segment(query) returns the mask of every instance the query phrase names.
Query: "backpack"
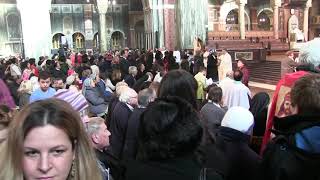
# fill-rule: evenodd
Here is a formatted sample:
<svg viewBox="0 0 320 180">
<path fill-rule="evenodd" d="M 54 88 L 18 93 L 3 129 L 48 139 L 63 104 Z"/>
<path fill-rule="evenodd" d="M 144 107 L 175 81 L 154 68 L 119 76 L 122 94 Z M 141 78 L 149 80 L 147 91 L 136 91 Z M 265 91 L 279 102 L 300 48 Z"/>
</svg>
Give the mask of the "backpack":
<svg viewBox="0 0 320 180">
<path fill-rule="evenodd" d="M 263 154 L 262 169 L 265 180 L 300 180 L 304 179 L 311 180 L 320 180 L 320 169 L 319 171 L 320 163 L 320 154 L 307 152 L 295 146 L 295 134 L 302 131 L 302 130 L 307 128 L 302 126 L 301 126 L 299 127 L 295 127 L 294 130 L 283 132 L 284 131 L 271 130 L 276 136 L 267 146 Z"/>
</svg>

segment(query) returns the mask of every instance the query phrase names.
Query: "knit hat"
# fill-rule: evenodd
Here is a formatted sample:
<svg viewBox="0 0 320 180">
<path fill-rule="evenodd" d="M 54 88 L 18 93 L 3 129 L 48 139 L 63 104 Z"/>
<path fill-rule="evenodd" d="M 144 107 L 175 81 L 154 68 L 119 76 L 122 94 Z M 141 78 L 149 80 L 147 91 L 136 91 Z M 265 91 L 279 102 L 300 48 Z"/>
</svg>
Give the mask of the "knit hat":
<svg viewBox="0 0 320 180">
<path fill-rule="evenodd" d="M 54 96 L 56 98 L 61 99 L 69 103 L 74 109 L 74 110 L 79 111 L 79 112 L 84 110 L 89 107 L 88 104 L 88 103 L 85 98 L 79 91 L 79 93 L 72 91 L 67 90 L 69 89 L 61 89 L 57 91 Z"/>
<path fill-rule="evenodd" d="M 242 107 L 231 107 L 226 113 L 221 123 L 221 126 L 228 127 L 239 131 L 245 134 L 250 135 L 252 134 L 252 132 L 254 125 L 254 118 L 251 112 L 248 110 Z"/>
</svg>

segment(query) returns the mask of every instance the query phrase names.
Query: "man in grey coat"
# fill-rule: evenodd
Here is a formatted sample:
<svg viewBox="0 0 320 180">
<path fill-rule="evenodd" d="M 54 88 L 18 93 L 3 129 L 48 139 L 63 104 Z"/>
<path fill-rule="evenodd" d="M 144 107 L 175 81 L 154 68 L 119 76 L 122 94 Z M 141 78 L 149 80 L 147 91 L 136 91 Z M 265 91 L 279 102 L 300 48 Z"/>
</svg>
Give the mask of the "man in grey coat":
<svg viewBox="0 0 320 180">
<path fill-rule="evenodd" d="M 208 94 L 208 101 L 202 108 L 200 112 L 203 125 L 204 125 L 205 132 L 204 134 L 206 142 L 210 142 L 211 137 L 213 137 L 214 133 L 214 132 L 221 124 L 221 122 L 226 112 L 226 108 L 221 106 L 222 102 L 222 90 L 220 87 L 214 86 L 209 89 Z"/>
</svg>

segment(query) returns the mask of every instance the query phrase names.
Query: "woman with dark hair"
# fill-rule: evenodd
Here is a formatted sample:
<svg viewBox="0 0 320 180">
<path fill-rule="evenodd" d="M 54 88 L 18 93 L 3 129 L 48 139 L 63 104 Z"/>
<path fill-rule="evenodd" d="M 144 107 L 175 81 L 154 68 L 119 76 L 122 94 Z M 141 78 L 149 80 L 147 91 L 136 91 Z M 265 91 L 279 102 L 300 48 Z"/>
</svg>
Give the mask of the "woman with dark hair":
<svg viewBox="0 0 320 180">
<path fill-rule="evenodd" d="M 174 70 L 169 72 L 165 75 L 161 81 L 160 86 L 158 92 L 158 97 L 159 97 L 177 96 L 185 100 L 191 104 L 196 110 L 197 108 L 196 97 L 197 83 L 193 76 L 189 73 L 183 70 Z"/>
<path fill-rule="evenodd" d="M 270 100 L 270 99 L 269 95 L 265 92 L 260 92 L 253 96 L 253 97 L 250 103 L 250 111 L 253 115 L 254 117 L 255 125 L 253 131 L 253 136 L 263 136 L 265 131 L 267 117 L 268 107 Z"/>
<path fill-rule="evenodd" d="M 192 180 L 199 179 L 200 176 L 201 166 L 196 160 L 196 151 L 201 141 L 202 135 L 202 129 L 198 114 L 191 104 L 179 97 L 169 97 L 165 98 L 161 98 L 150 104 L 142 115 L 138 135 L 138 142 L 137 161 L 129 161 L 127 168 L 126 177 L 128 179 L 137 179 L 141 180 L 146 179 L 161 180 L 165 179 L 168 180 L 175 179 Z M 221 179 L 221 177 L 216 173 L 212 173 L 209 179 Z"/>
<path fill-rule="evenodd" d="M 255 124 L 253 130 L 253 136 L 251 140 L 251 147 L 255 152 L 259 153 L 260 148 L 261 146 L 262 140 L 266 127 L 267 115 L 268 111 L 268 107 L 270 100 L 270 98 L 268 94 L 264 92 L 259 92 L 254 96 L 250 102 L 250 111 L 253 115 Z"/>
</svg>

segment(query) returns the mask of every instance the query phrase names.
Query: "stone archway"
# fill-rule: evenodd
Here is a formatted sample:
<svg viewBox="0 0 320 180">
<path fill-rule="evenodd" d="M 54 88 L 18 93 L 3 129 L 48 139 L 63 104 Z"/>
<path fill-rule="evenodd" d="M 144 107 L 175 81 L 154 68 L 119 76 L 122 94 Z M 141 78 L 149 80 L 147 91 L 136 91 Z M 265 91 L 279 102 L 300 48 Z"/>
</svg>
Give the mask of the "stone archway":
<svg viewBox="0 0 320 180">
<path fill-rule="evenodd" d="M 72 36 L 73 42 L 73 48 L 79 52 L 80 51 L 84 50 L 85 48 L 85 38 L 83 34 L 79 32 L 75 32 Z"/>
<path fill-rule="evenodd" d="M 52 40 L 52 48 L 55 49 L 59 49 L 62 45 L 62 44 L 66 42 L 63 42 L 65 38 L 65 35 L 62 33 L 57 33 L 53 35 Z"/>
<path fill-rule="evenodd" d="M 269 10 L 262 10 L 264 11 L 259 12 L 257 16 L 258 26 L 259 29 L 261 30 L 270 31 L 272 29 L 273 19 L 273 12 Z"/>
<path fill-rule="evenodd" d="M 124 43 L 125 38 L 124 33 L 120 31 L 114 31 L 111 36 L 111 49 L 114 50 L 120 50 L 125 47 L 124 46 L 125 41 Z"/>
<path fill-rule="evenodd" d="M 230 10 L 225 19 L 226 25 L 226 30 L 229 31 L 238 31 L 239 29 L 239 15 L 238 11 L 239 12 L 238 8 L 237 8 Z M 245 11 L 245 24 L 246 30 L 249 30 L 250 26 L 250 20 L 249 16 Z"/>
</svg>

